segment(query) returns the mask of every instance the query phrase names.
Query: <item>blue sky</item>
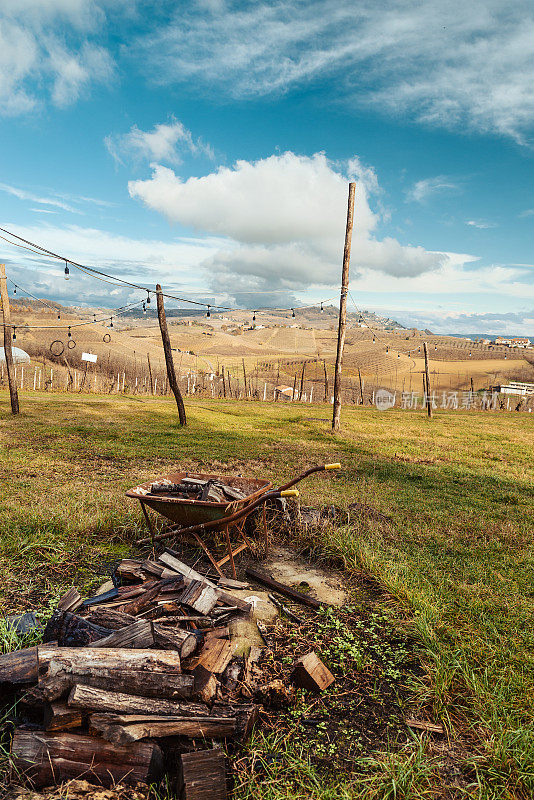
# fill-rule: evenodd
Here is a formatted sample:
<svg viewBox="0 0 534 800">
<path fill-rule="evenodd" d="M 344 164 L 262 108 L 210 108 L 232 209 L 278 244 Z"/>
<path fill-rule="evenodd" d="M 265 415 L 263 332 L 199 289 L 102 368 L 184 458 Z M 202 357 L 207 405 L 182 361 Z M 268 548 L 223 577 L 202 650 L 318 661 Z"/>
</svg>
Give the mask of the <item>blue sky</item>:
<svg viewBox="0 0 534 800">
<path fill-rule="evenodd" d="M 358 182 L 350 290 L 360 308 L 368 308 L 435 331 L 534 333 L 534 11 L 531 3 L 384 0 L 281 0 L 267 4 L 201 0 L 189 3 L 118 0 L 0 0 L 0 226 L 74 259 L 151 286 L 158 281 L 180 294 L 216 304 L 247 306 L 308 304 L 338 294 L 348 179 Z M 0 257 L 13 279 L 40 296 L 65 302 L 118 306 L 141 297 L 138 293 L 94 281 L 78 273 L 64 282 L 61 266 L 0 242 Z"/>
</svg>

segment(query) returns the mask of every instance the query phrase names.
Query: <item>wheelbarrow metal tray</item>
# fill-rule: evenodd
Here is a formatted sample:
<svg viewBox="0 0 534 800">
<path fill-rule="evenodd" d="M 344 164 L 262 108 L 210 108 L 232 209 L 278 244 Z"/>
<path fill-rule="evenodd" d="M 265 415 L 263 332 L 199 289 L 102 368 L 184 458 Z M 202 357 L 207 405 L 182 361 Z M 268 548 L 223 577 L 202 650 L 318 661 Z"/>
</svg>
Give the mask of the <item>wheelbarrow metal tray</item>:
<svg viewBox="0 0 534 800">
<path fill-rule="evenodd" d="M 214 521 L 229 516 L 258 498 L 272 486 L 269 480 L 210 474 L 196 473 L 182 471 L 160 476 L 127 492 L 126 496 L 138 500 L 158 513 L 177 524 L 186 527 L 202 523 Z M 247 494 L 244 498 L 239 500 L 222 502 L 206 501 L 177 497 L 160 493 L 156 494 L 151 493 L 151 486 L 165 480 L 176 484 L 181 482 L 185 477 L 203 480 L 215 480 Z"/>
</svg>

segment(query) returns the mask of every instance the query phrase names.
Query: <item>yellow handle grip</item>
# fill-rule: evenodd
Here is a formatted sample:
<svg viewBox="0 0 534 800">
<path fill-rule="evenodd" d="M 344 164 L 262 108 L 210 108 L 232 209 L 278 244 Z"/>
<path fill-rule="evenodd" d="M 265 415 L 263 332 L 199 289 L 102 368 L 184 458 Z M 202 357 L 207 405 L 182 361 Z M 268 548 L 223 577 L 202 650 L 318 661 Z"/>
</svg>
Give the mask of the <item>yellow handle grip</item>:
<svg viewBox="0 0 534 800">
<path fill-rule="evenodd" d="M 299 497 L 300 493 L 299 490 L 295 489 L 287 489 L 280 492 L 280 496 L 283 497 Z"/>
<path fill-rule="evenodd" d="M 339 462 L 335 462 L 337 463 L 325 464 L 325 470 L 332 470 L 339 469 L 341 468 L 341 464 Z"/>
</svg>

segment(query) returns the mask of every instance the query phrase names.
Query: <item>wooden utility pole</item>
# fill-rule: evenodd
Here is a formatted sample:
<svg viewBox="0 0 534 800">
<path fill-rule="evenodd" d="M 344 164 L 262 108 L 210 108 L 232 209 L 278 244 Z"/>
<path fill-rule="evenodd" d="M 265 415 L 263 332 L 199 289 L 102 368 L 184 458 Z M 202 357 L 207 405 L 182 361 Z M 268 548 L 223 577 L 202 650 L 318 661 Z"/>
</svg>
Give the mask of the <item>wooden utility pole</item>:
<svg viewBox="0 0 534 800">
<path fill-rule="evenodd" d="M 349 283 L 349 274 L 351 243 L 354 212 L 355 182 L 350 182 L 349 188 L 345 241 L 343 258 L 342 281 L 340 297 L 337 350 L 334 380 L 334 396 L 332 430 L 340 430 L 340 417 L 342 397 L 342 374 L 343 352 L 346 329 L 347 296 Z"/>
<path fill-rule="evenodd" d="M 324 402 L 327 402 L 328 398 L 328 392 L 329 388 L 328 383 L 328 378 L 327 371 L 326 360 L 323 360 L 324 374 Z"/>
<path fill-rule="evenodd" d="M 364 405 L 363 388 L 362 383 L 362 379 L 360 369 L 358 366 L 359 385 L 360 387 L 360 398 L 362 406 Z"/>
<path fill-rule="evenodd" d="M 168 381 L 170 387 L 175 397 L 178 410 L 179 420 L 181 427 L 187 424 L 185 409 L 182 396 L 176 378 L 173 360 L 170 339 L 166 319 L 161 284 L 156 284 L 157 305 L 158 317 L 165 357 Z"/>
<path fill-rule="evenodd" d="M 432 410 L 431 391 L 429 375 L 429 368 L 428 349 L 427 344 L 425 341 L 423 344 L 424 349 L 425 367 L 425 378 L 426 390 L 427 412 L 429 418 L 432 418 Z"/>
<path fill-rule="evenodd" d="M 247 397 L 247 377 L 244 358 L 243 360 L 242 358 L 242 363 L 244 379 L 244 392 L 245 400 Z"/>
<path fill-rule="evenodd" d="M 14 371 L 14 366 L 12 350 L 12 329 L 11 325 L 9 299 L 7 287 L 7 280 L 5 270 L 5 264 L 0 264 L 0 294 L 2 303 L 4 334 L 4 350 L 11 405 L 11 410 L 13 414 L 19 414 L 19 403 Z"/>
</svg>

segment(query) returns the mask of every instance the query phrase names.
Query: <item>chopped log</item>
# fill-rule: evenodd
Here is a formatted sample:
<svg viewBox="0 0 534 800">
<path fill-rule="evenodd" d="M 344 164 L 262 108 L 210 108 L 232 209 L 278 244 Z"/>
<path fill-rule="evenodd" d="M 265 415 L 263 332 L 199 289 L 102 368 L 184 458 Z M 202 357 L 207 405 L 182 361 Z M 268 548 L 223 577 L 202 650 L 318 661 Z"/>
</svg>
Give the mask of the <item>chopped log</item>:
<svg viewBox="0 0 534 800">
<path fill-rule="evenodd" d="M 167 650 L 177 650 L 182 659 L 186 658 L 194 652 L 197 646 L 199 640 L 195 634 L 180 628 L 153 623 L 153 635 L 155 646 Z"/>
<path fill-rule="evenodd" d="M 118 630 L 136 622 L 136 617 L 117 610 L 107 609 L 98 606 L 92 609 L 87 619 L 94 624 L 99 625 L 110 630 Z"/>
<path fill-rule="evenodd" d="M 219 702 L 215 702 L 210 713 L 210 717 L 235 718 L 236 722 L 235 738 L 239 739 L 243 741 L 249 738 L 253 730 L 259 719 L 259 706 L 247 703 L 240 704 L 236 703 Z"/>
<path fill-rule="evenodd" d="M 109 635 L 109 629 L 94 624 L 87 619 L 67 611 L 55 611 L 49 620 L 44 630 L 43 639 L 44 643 L 54 640 L 62 647 L 83 647 L 104 637 Z"/>
<path fill-rule="evenodd" d="M 225 639 L 229 638 L 229 626 L 219 626 L 206 631 L 204 635 L 205 637 L 205 641 L 209 641 L 211 639 Z"/>
<path fill-rule="evenodd" d="M 114 744 L 123 745 L 147 738 L 161 738 L 169 736 L 184 736 L 190 738 L 225 738 L 233 735 L 236 728 L 236 718 L 211 717 L 172 717 L 145 715 L 92 714 L 90 718 L 90 729 Z"/>
<path fill-rule="evenodd" d="M 238 659 L 236 658 L 231 661 L 226 668 L 221 678 L 221 681 L 229 693 L 234 693 L 238 685 L 241 674 L 243 670 L 243 666 L 242 659 Z"/>
<path fill-rule="evenodd" d="M 199 613 L 205 615 L 209 614 L 215 606 L 219 599 L 217 590 L 207 585 L 202 581 L 194 581 L 190 583 L 181 596 L 181 603 L 189 606 Z"/>
<path fill-rule="evenodd" d="M 187 585 L 192 581 L 199 581 L 211 587 L 216 589 L 220 601 L 226 605 L 231 606 L 235 606 L 246 613 L 251 612 L 252 606 L 239 598 L 233 596 L 222 589 L 218 589 L 215 584 L 208 580 L 186 564 L 181 562 L 168 547 L 159 557 L 159 560 L 178 572 L 183 575 Z"/>
<path fill-rule="evenodd" d="M 203 647 L 198 656 L 194 657 L 188 666 L 188 669 L 195 674 L 200 670 L 204 670 L 208 673 L 222 674 L 231 660 L 233 651 L 233 645 L 230 641 L 223 639 L 212 639 L 205 642 Z"/>
<path fill-rule="evenodd" d="M 194 692 L 197 697 L 205 703 L 210 704 L 216 699 L 219 687 L 219 683 L 216 676 L 203 670 L 199 670 L 195 676 Z"/>
<path fill-rule="evenodd" d="M 251 646 L 249 653 L 245 660 L 245 663 L 243 679 L 243 693 L 249 696 L 251 695 L 258 682 L 258 680 L 262 674 L 261 670 L 257 665 L 258 662 L 263 652 L 263 648 L 255 646 Z"/>
<path fill-rule="evenodd" d="M 136 616 L 144 610 L 149 607 L 152 602 L 156 599 L 162 588 L 160 582 L 157 582 L 144 592 L 136 599 L 122 606 L 121 609 L 123 613 L 127 613 Z"/>
<path fill-rule="evenodd" d="M 56 610 L 61 611 L 69 611 L 73 612 L 77 610 L 82 603 L 82 597 L 76 588 L 72 587 L 60 599 L 56 607 Z"/>
<path fill-rule="evenodd" d="M 80 709 L 95 712 L 116 712 L 122 714 L 142 714 L 164 716 L 209 716 L 208 706 L 199 703 L 183 702 L 175 702 L 159 699 L 155 699 L 131 695 L 119 692 L 113 692 L 82 685 L 75 685 L 70 694 L 66 705 L 71 709 Z"/>
<path fill-rule="evenodd" d="M 39 686 L 44 691 L 49 691 L 48 699 L 52 701 L 61 696 L 53 693 L 50 687 L 66 679 L 69 690 L 75 683 L 147 697 L 161 697 L 167 699 L 186 699 L 191 696 L 194 683 L 194 677 L 180 673 L 180 658 L 177 652 L 150 650 L 91 648 L 47 648 L 43 646 L 38 648 L 39 668 Z"/>
<path fill-rule="evenodd" d="M 246 567 L 246 573 L 250 578 L 291 599 L 314 609 L 319 609 L 323 604 L 315 599 L 279 582 L 251 567 Z"/>
<path fill-rule="evenodd" d="M 147 649 L 154 646 L 154 638 L 151 621 L 139 621 L 121 629 L 115 631 L 90 645 L 93 648 L 112 648 Z"/>
<path fill-rule="evenodd" d="M 246 494 L 243 492 L 225 484 L 216 484 L 221 487 L 225 495 L 232 500 L 240 500 L 245 498 Z"/>
<path fill-rule="evenodd" d="M 227 794 L 224 753 L 219 749 L 212 749 L 183 753 L 180 757 L 180 770 L 179 777 L 182 800 L 227 800 Z"/>
<path fill-rule="evenodd" d="M 116 571 L 122 578 L 146 580 L 147 576 L 160 578 L 162 573 L 162 566 L 148 560 L 131 559 L 125 558 L 118 564 Z"/>
<path fill-rule="evenodd" d="M 61 731 L 81 727 L 83 723 L 83 716 L 82 711 L 75 708 L 69 708 L 66 703 L 60 702 L 47 704 L 44 709 L 44 727 L 47 732 L 54 731 Z"/>
<path fill-rule="evenodd" d="M 25 705 L 34 706 L 41 706 L 47 703 L 54 703 L 67 696 L 71 688 L 72 684 L 71 678 L 63 673 L 50 677 L 40 679 L 38 685 L 33 687 L 27 692 L 26 692 L 21 700 Z"/>
<path fill-rule="evenodd" d="M 321 661 L 318 657 L 316 653 L 312 651 L 298 659 L 295 664 L 291 677 L 292 681 L 299 687 L 314 692 L 319 692 L 325 689 L 335 681 L 334 676 Z"/>
<path fill-rule="evenodd" d="M 27 775 L 37 788 L 55 783 L 70 778 L 83 778 L 87 780 L 97 780 L 107 787 L 122 782 L 133 785 L 139 782 L 149 782 L 161 777 L 163 770 L 163 760 L 161 750 L 156 744 L 147 742 L 118 746 L 96 737 L 70 733 L 47 733 L 40 731 L 30 731 L 20 728 L 15 731 L 11 750 L 16 768 Z"/>
<path fill-rule="evenodd" d="M 0 684 L 7 683 L 15 685 L 36 683 L 38 676 L 38 666 L 37 647 L 31 647 L 26 649 L 15 651 L 0 655 Z"/>
</svg>

